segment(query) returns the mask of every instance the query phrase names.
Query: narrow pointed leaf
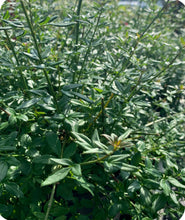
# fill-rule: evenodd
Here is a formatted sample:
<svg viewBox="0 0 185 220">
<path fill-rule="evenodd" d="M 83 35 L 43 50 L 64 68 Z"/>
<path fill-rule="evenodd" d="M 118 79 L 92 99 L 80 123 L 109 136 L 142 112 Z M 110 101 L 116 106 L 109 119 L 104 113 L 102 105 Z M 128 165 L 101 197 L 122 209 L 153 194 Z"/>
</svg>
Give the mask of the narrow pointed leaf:
<svg viewBox="0 0 185 220">
<path fill-rule="evenodd" d="M 72 168 L 63 168 L 57 171 L 53 174 L 51 175 L 47 178 L 46 179 L 41 185 L 42 186 L 50 185 L 55 183 L 58 182 L 66 177 L 71 169 Z"/>
</svg>

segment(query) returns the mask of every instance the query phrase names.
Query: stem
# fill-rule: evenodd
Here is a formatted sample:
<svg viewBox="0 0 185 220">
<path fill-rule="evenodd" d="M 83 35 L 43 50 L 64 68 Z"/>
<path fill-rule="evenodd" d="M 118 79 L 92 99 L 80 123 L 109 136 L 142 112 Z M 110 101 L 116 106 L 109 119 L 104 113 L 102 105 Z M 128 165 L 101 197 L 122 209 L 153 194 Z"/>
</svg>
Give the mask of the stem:
<svg viewBox="0 0 185 220">
<path fill-rule="evenodd" d="M 143 37 L 144 35 L 150 28 L 157 18 L 161 15 L 163 11 L 166 7 L 169 1 L 170 0 L 168 0 L 164 6 L 162 8 L 152 20 L 149 25 L 148 25 L 137 39 L 137 40 L 134 44 L 134 45 L 130 47 L 130 51 L 131 51 L 129 55 L 129 57 L 124 64 L 121 69 L 122 70 L 119 70 L 118 74 L 116 74 L 112 81 L 111 80 L 110 85 L 112 85 L 112 84 L 115 80 L 117 76 L 118 75 L 122 72 L 128 67 L 129 67 L 130 63 L 129 62 L 134 54 L 137 47 L 139 43 Z M 122 63 L 122 60 L 121 60 L 116 67 L 117 68 L 120 64 L 121 61 Z"/>
<path fill-rule="evenodd" d="M 148 81 L 148 82 L 152 82 L 153 80 L 159 76 L 168 69 L 170 68 L 170 67 L 178 57 L 181 53 L 184 48 L 183 46 L 183 48 L 179 50 L 177 54 L 175 56 L 166 67 L 165 67 L 157 74 Z"/>
<path fill-rule="evenodd" d="M 76 46 L 77 48 L 79 37 L 79 21 L 77 21 L 76 28 Z M 77 11 L 77 18 L 79 19 L 81 9 L 82 1 L 83 0 L 79 0 Z"/>
<path fill-rule="evenodd" d="M 50 211 L 53 201 L 56 188 L 56 184 L 54 184 L 52 190 L 49 201 L 47 210 L 44 220 L 48 220 L 49 215 Z"/>
<path fill-rule="evenodd" d="M 91 126 L 95 123 L 102 113 L 103 111 L 103 110 L 102 108 L 92 123 L 90 123 L 87 129 L 87 132 L 89 130 Z M 112 93 L 108 100 L 105 104 L 104 106 L 104 110 L 105 110 L 111 100 L 114 96 L 114 94 Z"/>
<path fill-rule="evenodd" d="M 4 112 L 9 116 L 10 116 L 10 113 L 9 113 L 1 107 L 0 106 L 0 110 Z"/>
<path fill-rule="evenodd" d="M 82 76 L 83 69 L 84 69 L 87 58 L 87 56 L 89 53 L 91 48 L 92 42 L 94 38 L 98 25 L 99 24 L 101 15 L 103 11 L 102 8 L 101 8 L 98 18 L 95 28 L 90 41 L 89 44 L 88 48 L 87 49 L 86 53 L 84 57 L 83 63 L 82 64 L 81 69 L 79 73 L 77 83 L 79 82 L 80 78 L 81 74 Z"/>
<path fill-rule="evenodd" d="M 73 59 L 72 58 L 72 63 L 76 63 L 76 65 L 74 65 L 75 69 L 74 70 L 73 77 L 73 81 L 71 82 L 75 83 L 76 79 L 76 75 L 77 69 L 78 58 L 76 53 L 78 48 L 79 34 L 79 30 L 80 22 L 77 20 L 76 29 L 76 38 L 75 49 L 74 47 L 75 51 L 75 55 Z M 82 0 L 79 0 L 78 3 L 77 14 L 77 18 L 78 20 L 80 16 L 81 7 L 82 3 Z"/>
<path fill-rule="evenodd" d="M 106 154 L 106 155 L 99 158 L 95 160 L 88 161 L 86 162 L 80 163 L 81 166 L 86 165 L 97 163 L 101 162 L 102 161 L 113 154 L 115 154 L 113 153 L 117 150 L 114 150 L 108 154 Z"/>
<path fill-rule="evenodd" d="M 34 43 L 39 59 L 40 62 L 38 63 L 42 64 L 44 63 L 41 54 L 37 41 L 36 36 L 34 32 L 32 24 L 27 13 L 26 9 L 22 0 L 20 0 L 22 8 L 26 18 L 29 28 L 31 32 L 31 33 Z M 44 70 L 44 74 L 49 88 L 50 92 L 53 97 L 55 106 L 56 106 L 57 111 L 59 114 L 59 109 L 56 96 L 55 97 L 55 93 L 51 82 L 47 72 L 45 68 Z"/>
<path fill-rule="evenodd" d="M 20 66 L 20 64 L 15 51 L 14 48 L 14 47 L 8 34 L 8 31 L 5 29 L 4 31 L 10 47 L 12 52 L 17 64 L 17 66 Z M 22 72 L 22 71 L 19 70 L 18 72 L 21 78 L 22 83 L 23 85 L 23 89 L 28 90 L 28 86 L 26 82 L 26 80 Z"/>
</svg>

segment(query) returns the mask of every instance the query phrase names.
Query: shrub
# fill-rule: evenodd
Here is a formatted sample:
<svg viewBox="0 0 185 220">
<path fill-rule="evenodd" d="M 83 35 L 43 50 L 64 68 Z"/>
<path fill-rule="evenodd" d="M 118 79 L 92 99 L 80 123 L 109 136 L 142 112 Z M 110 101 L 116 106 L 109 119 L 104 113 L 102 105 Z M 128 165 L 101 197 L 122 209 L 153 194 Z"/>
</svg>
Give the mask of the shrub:
<svg viewBox="0 0 185 220">
<path fill-rule="evenodd" d="M 184 11 L 180 10 L 174 15 L 167 6 L 169 1 L 161 9 L 153 3 L 149 8 L 141 9 L 118 7 L 116 2 L 96 1 L 90 3 L 86 1 L 63 1 L 63 5 L 57 1 L 25 1 L 19 0 L 14 6 L 14 15 L 9 16 L 8 3 L 4 6 L 1 16 L 0 41 L 1 58 L 0 119 L 0 214 L 9 219 L 45 219 L 142 219 L 148 220 L 164 216 L 175 220 L 183 214 L 183 198 L 185 186 L 184 154 L 185 150 L 185 125 L 183 100 L 184 96 L 184 47 L 185 43 L 183 39 L 184 29 L 180 19 L 184 16 Z"/>
</svg>

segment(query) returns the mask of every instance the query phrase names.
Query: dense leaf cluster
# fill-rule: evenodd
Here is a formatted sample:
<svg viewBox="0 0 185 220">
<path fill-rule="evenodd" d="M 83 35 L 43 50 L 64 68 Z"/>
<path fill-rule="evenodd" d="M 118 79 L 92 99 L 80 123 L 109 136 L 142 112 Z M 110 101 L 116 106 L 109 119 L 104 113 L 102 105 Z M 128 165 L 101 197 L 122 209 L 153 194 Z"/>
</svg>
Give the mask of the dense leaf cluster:
<svg viewBox="0 0 185 220">
<path fill-rule="evenodd" d="M 54 219 L 58 220 L 77 219 L 82 220 L 123 219 L 152 220 L 163 216 L 169 219 L 178 219 L 184 211 L 183 200 L 185 189 L 185 171 L 184 167 L 185 141 L 184 65 L 185 61 L 184 52 L 185 42 L 183 38 L 185 32 L 183 18 L 185 11 L 168 1 L 161 9 L 154 1 L 145 8 L 131 8 L 117 5 L 115 1 L 61 1 L 19 1 L 14 4 L 6 3 L 1 11 L 0 44 L 0 162 L 0 214 L 10 220 L 41 220 Z"/>
</svg>

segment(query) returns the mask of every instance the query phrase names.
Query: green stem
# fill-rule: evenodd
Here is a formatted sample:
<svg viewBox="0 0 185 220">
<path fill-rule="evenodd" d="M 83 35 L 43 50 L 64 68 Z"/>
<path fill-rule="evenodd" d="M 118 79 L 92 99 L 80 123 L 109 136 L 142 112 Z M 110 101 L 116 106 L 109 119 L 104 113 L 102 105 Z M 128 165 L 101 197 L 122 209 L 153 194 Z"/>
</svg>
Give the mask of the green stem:
<svg viewBox="0 0 185 220">
<path fill-rule="evenodd" d="M 53 201 L 56 188 L 56 184 L 54 184 L 52 190 L 49 201 L 47 210 L 44 220 L 48 220 L 50 211 L 52 206 Z"/>
<path fill-rule="evenodd" d="M 80 78 L 80 77 L 82 74 L 83 70 L 85 66 L 86 61 L 88 57 L 88 55 L 90 51 L 92 43 L 93 40 L 98 27 L 98 25 L 100 21 L 101 15 L 103 11 L 102 7 L 100 10 L 100 11 L 96 25 L 90 41 L 89 44 L 89 46 L 88 47 L 85 55 L 84 58 L 81 68 L 80 72 L 79 73 L 77 83 L 79 82 Z"/>
<path fill-rule="evenodd" d="M 81 166 L 86 165 L 94 164 L 95 163 L 99 163 L 104 160 L 108 157 L 112 155 L 112 153 L 113 155 L 116 150 L 114 150 L 108 154 L 106 154 L 106 155 L 99 158 L 95 160 L 88 161 L 86 162 L 80 163 Z"/>
<path fill-rule="evenodd" d="M 39 63 L 42 64 L 44 63 L 41 54 L 37 41 L 32 24 L 27 13 L 25 6 L 22 0 L 20 0 L 22 8 L 26 18 L 28 25 L 30 29 L 31 33 L 34 43 L 39 59 Z M 59 114 L 59 109 L 56 96 L 51 82 L 47 72 L 45 68 L 44 70 L 44 74 L 49 88 L 50 92 L 53 97 L 55 106 L 56 106 L 57 111 Z"/>
<path fill-rule="evenodd" d="M 8 31 L 5 29 L 4 31 L 7 39 L 8 41 L 8 43 L 10 47 L 14 57 L 18 66 L 20 66 L 20 64 L 18 58 L 14 49 L 14 47 L 8 34 Z M 18 72 L 21 78 L 22 84 L 23 84 L 23 88 L 24 90 L 28 90 L 28 86 L 26 82 L 26 80 L 22 72 L 22 71 L 19 70 Z"/>
<path fill-rule="evenodd" d="M 158 77 L 164 72 L 168 69 L 170 68 L 170 67 L 182 52 L 182 51 L 184 48 L 183 46 L 183 48 L 178 51 L 178 52 L 166 67 L 165 67 L 157 74 L 148 81 L 149 82 L 151 82 Z"/>
<path fill-rule="evenodd" d="M 146 32 L 147 32 L 155 21 L 162 13 L 166 7 L 169 1 L 169 0 L 166 3 L 157 14 L 152 20 L 150 23 L 144 30 L 135 42 L 133 46 L 130 47 L 130 52 L 129 57 L 124 64 L 120 70 L 119 70 L 118 74 L 116 74 L 112 81 L 111 80 L 110 85 L 112 85 L 112 84 L 120 73 L 124 71 L 124 70 L 130 66 L 130 61 L 133 56 L 138 45 L 141 40 Z M 121 61 L 122 63 L 122 60 L 121 60 L 116 67 L 117 68 L 120 64 Z"/>
<path fill-rule="evenodd" d="M 79 37 L 79 23 L 80 25 L 79 21 L 77 21 L 76 28 L 76 46 L 77 48 Z M 83 0 L 79 0 L 77 11 L 77 18 L 79 19 L 81 9 L 82 1 Z"/>
</svg>

